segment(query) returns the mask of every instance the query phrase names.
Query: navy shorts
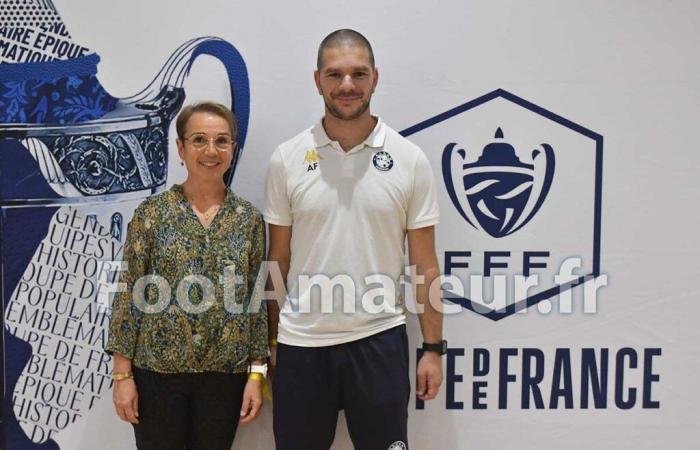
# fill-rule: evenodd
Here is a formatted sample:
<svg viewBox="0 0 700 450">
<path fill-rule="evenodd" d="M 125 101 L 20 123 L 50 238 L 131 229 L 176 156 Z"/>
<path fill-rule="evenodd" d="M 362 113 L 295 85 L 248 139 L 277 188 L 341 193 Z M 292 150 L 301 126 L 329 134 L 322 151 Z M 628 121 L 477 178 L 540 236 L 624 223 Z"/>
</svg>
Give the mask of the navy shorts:
<svg viewBox="0 0 700 450">
<path fill-rule="evenodd" d="M 350 436 L 356 450 L 370 450 L 407 449 L 407 424 L 410 390 L 408 344 L 405 324 L 362 339 L 338 345 L 323 347 L 302 347 L 279 344 L 277 352 L 277 366 L 273 382 L 274 433 L 277 450 L 329 450 L 334 439 L 339 409 L 344 409 Z"/>
</svg>

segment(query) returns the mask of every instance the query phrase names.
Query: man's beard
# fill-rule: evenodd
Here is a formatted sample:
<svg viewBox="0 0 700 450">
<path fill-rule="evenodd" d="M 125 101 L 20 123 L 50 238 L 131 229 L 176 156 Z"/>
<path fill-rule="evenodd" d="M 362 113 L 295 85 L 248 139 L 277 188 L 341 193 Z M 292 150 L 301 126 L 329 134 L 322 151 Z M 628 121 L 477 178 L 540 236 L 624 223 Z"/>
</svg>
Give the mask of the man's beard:
<svg viewBox="0 0 700 450">
<path fill-rule="evenodd" d="M 350 121 L 358 118 L 368 110 L 370 103 L 371 96 L 362 102 L 362 103 L 356 110 L 346 114 L 342 112 L 337 108 L 329 101 L 324 97 L 324 101 L 326 105 L 327 110 L 337 119 Z"/>
</svg>

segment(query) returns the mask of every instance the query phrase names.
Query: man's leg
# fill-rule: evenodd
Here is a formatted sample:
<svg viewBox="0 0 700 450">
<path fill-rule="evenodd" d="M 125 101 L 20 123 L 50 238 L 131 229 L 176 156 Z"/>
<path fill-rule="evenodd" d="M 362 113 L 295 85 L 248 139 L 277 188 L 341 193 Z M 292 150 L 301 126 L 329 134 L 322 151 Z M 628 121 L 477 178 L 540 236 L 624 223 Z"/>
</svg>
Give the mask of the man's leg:
<svg viewBox="0 0 700 450">
<path fill-rule="evenodd" d="M 399 326 L 366 338 L 346 344 L 347 369 L 344 373 L 343 384 L 345 411 L 349 432 L 356 450 L 403 450 L 408 448 L 407 431 L 408 405 L 410 394 L 408 343 L 405 326 Z"/>
<path fill-rule="evenodd" d="M 184 449 L 185 441 L 188 424 L 188 400 L 185 393 L 179 375 L 161 374 L 133 367 L 133 371 L 138 393 L 139 424 L 134 425 L 136 443 L 138 450 L 161 450 Z"/>
<path fill-rule="evenodd" d="M 187 450 L 230 450 L 232 445 L 239 421 L 244 389 L 247 379 L 247 373 L 232 374 L 207 372 L 205 373 L 189 374 L 191 387 L 191 405 L 190 430 L 187 440 Z"/>
<path fill-rule="evenodd" d="M 276 450 L 328 450 L 334 439 L 340 402 L 340 398 L 335 347 L 308 348 L 279 344 L 277 352 L 277 365 L 273 381 L 273 423 L 276 446 Z"/>
</svg>

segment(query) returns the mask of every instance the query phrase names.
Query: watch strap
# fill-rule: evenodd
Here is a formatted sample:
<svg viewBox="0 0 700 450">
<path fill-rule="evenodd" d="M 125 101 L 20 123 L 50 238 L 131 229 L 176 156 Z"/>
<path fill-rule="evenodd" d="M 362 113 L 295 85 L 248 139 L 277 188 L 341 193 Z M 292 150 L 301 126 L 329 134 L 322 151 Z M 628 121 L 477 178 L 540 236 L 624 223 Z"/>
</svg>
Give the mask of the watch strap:
<svg viewBox="0 0 700 450">
<path fill-rule="evenodd" d="M 447 350 L 447 340 L 443 340 L 438 343 L 423 343 L 422 348 L 424 352 L 426 351 L 438 353 L 440 355 L 444 355 Z"/>
</svg>

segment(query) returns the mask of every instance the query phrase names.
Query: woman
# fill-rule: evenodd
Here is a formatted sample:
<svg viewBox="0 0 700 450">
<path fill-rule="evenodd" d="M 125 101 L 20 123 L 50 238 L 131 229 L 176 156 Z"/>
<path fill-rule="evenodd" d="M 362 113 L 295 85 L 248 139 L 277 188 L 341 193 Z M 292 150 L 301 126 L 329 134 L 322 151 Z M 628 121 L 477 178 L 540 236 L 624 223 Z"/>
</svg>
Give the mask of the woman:
<svg viewBox="0 0 700 450">
<path fill-rule="evenodd" d="M 231 164 L 234 153 L 237 127 L 234 115 L 223 105 L 205 102 L 183 108 L 176 122 L 178 153 L 188 174 L 185 182 L 146 200 L 138 206 L 128 227 L 124 253 L 125 268 L 121 280 L 126 290 L 115 295 L 106 350 L 114 355 L 114 405 L 120 418 L 133 424 L 138 449 L 183 449 L 230 450 L 238 423 L 248 423 L 255 419 L 262 403 L 261 388 L 266 368 L 263 364 L 268 355 L 266 302 L 259 306 L 251 298 L 265 246 L 263 221 L 258 210 L 226 187 L 222 177 Z"/>
</svg>

